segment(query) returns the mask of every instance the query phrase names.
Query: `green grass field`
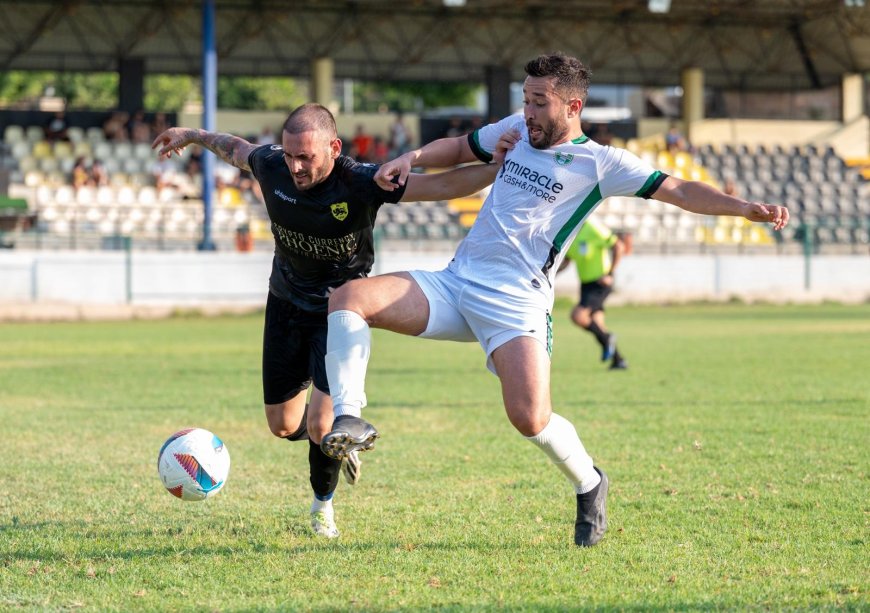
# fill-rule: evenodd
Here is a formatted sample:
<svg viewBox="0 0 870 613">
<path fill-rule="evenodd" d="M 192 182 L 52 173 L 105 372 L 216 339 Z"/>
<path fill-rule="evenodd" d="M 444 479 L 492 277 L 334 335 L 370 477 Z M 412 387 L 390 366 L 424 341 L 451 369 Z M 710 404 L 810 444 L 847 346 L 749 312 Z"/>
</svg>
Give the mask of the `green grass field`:
<svg viewBox="0 0 870 613">
<path fill-rule="evenodd" d="M 609 320 L 632 367 L 626 372 L 607 372 L 592 338 L 569 324 L 564 303 L 555 313 L 554 408 L 575 423 L 587 448 L 611 477 L 610 529 L 599 547 L 581 550 L 573 545 L 574 497 L 560 473 L 510 426 L 502 411 L 497 380 L 486 371 L 478 345 L 424 341 L 375 332 L 366 415 L 383 433 L 376 450 L 364 456 L 363 478 L 355 490 L 341 483 L 335 504 L 342 538 L 328 543 L 308 535 L 307 445 L 276 440 L 265 427 L 260 388 L 261 316 L 100 323 L 0 324 L 0 610 L 399 610 L 403 609 L 500 610 L 870 609 L 870 376 L 870 306 L 701 306 L 610 309 Z M 167 435 L 190 424 L 213 430 L 227 443 L 233 462 L 228 486 L 206 503 L 183 503 L 165 492 L 156 475 L 156 453 Z"/>
</svg>

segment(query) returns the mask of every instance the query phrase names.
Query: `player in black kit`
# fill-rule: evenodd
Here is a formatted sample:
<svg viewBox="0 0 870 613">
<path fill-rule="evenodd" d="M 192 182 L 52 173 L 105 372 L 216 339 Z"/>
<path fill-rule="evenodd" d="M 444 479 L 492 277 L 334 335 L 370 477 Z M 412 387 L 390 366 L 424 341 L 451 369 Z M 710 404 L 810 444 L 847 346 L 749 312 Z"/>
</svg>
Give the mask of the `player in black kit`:
<svg viewBox="0 0 870 613">
<path fill-rule="evenodd" d="M 341 469 L 351 485 L 359 478 L 360 462 L 356 453 L 343 462 L 329 458 L 320 449 L 321 438 L 332 428 L 333 414 L 324 362 L 327 333 L 327 301 L 332 290 L 351 279 L 367 276 L 374 261 L 373 228 L 377 212 L 383 203 L 449 199 L 474 193 L 493 181 L 497 165 L 476 165 L 432 175 L 414 175 L 394 192 L 381 189 L 373 179 L 378 166 L 359 163 L 342 154 L 334 118 L 328 109 L 318 104 L 305 104 L 292 111 L 283 125 L 282 145 L 254 145 L 239 137 L 196 129 L 171 128 L 156 137 L 153 145 L 161 156 L 170 156 L 192 143 L 206 148 L 228 163 L 254 174 L 262 189 L 276 242 L 265 315 L 262 372 L 266 418 L 273 435 L 290 440 L 309 440 L 309 461 L 314 499 L 311 509 L 311 526 L 316 534 L 330 538 L 339 536 L 331 503 Z"/>
</svg>

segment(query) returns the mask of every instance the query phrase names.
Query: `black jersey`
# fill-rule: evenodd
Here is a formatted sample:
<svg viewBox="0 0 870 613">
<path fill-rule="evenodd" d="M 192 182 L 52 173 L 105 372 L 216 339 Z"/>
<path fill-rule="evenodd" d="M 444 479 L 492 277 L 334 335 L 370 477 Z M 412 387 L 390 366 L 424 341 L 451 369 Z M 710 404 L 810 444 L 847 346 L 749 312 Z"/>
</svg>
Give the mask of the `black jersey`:
<svg viewBox="0 0 870 613">
<path fill-rule="evenodd" d="M 379 207 L 386 202 L 398 202 L 404 193 L 404 186 L 390 192 L 381 189 L 373 179 L 378 166 L 359 163 L 346 156 L 337 157 L 333 170 L 325 181 L 307 190 L 297 190 L 284 159 L 283 150 L 280 145 L 264 145 L 251 152 L 248 162 L 262 189 L 275 242 L 275 252 L 270 280 L 270 291 L 278 297 L 289 301 L 307 311 L 326 311 L 329 291 L 352 279 L 365 276 L 370 272 L 374 259 L 373 227 Z"/>
</svg>

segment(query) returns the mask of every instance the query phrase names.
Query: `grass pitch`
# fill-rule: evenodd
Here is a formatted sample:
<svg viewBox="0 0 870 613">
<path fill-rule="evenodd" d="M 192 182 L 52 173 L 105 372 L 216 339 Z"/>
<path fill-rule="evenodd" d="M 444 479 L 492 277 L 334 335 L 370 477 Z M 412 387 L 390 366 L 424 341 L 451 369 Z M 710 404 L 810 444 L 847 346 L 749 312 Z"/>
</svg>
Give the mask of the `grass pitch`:
<svg viewBox="0 0 870 613">
<path fill-rule="evenodd" d="M 261 316 L 156 321 L 0 325 L 0 610 L 398 610 L 747 609 L 869 609 L 868 470 L 870 463 L 870 306 L 711 306 L 610 309 L 608 319 L 631 366 L 627 372 L 607 372 L 592 338 L 569 324 L 564 303 L 555 314 L 552 397 L 557 411 L 575 423 L 587 448 L 611 477 L 610 529 L 599 546 L 585 551 L 572 546 L 574 498 L 559 471 L 512 429 L 503 414 L 497 380 L 485 370 L 479 346 L 418 340 L 376 331 L 368 387 L 368 417 L 383 433 L 375 451 L 364 455 L 362 482 L 354 489 L 342 483 L 335 498 L 341 538 L 329 543 L 308 535 L 307 445 L 273 439 L 264 422 L 260 386 Z M 156 454 L 166 436 L 185 426 L 203 426 L 224 438 L 233 464 L 225 491 L 206 503 L 183 503 L 164 491 L 156 475 Z"/>
</svg>

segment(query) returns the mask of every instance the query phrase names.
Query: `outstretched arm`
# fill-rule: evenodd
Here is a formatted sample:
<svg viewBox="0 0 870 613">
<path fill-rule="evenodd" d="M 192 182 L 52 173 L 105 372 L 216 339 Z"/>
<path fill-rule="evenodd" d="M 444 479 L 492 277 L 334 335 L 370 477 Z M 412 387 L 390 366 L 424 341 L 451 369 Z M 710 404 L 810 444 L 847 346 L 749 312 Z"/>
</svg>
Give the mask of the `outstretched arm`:
<svg viewBox="0 0 870 613">
<path fill-rule="evenodd" d="M 753 222 L 771 222 L 774 230 L 780 230 L 786 226 L 789 220 L 789 212 L 785 206 L 746 201 L 726 194 L 706 184 L 695 181 L 686 181 L 673 177 L 668 177 L 653 195 L 655 199 L 672 204 L 690 212 L 708 215 L 722 215 L 741 216 Z"/>
<path fill-rule="evenodd" d="M 179 155 L 182 149 L 191 144 L 199 145 L 212 152 L 224 161 L 243 170 L 251 171 L 248 161 L 249 154 L 257 147 L 244 139 L 229 134 L 209 132 L 201 129 L 194 129 L 176 127 L 168 129 L 156 137 L 152 145 L 152 149 L 160 148 L 157 155 L 171 157 L 173 152 Z"/>
<path fill-rule="evenodd" d="M 375 176 L 375 180 L 382 189 L 393 192 L 399 185 L 405 185 L 412 167 L 437 168 L 446 168 L 477 160 L 465 136 L 440 139 L 427 144 L 421 148 L 411 151 L 382 165 Z M 392 182 L 398 177 L 398 184 Z"/>
<path fill-rule="evenodd" d="M 446 200 L 465 196 L 475 193 L 492 183 L 500 167 L 496 164 L 475 164 L 444 172 L 429 174 L 412 174 L 408 177 L 406 190 L 399 202 L 407 202 Z"/>
</svg>

